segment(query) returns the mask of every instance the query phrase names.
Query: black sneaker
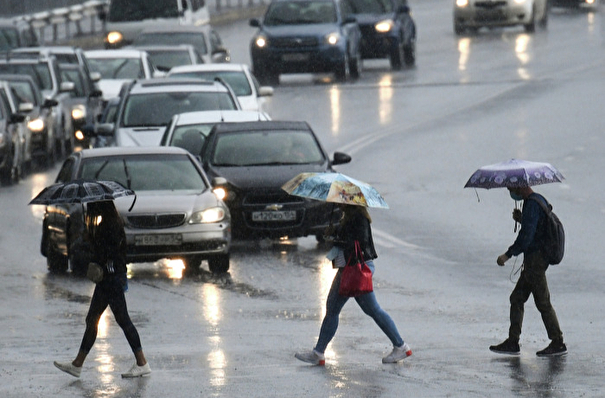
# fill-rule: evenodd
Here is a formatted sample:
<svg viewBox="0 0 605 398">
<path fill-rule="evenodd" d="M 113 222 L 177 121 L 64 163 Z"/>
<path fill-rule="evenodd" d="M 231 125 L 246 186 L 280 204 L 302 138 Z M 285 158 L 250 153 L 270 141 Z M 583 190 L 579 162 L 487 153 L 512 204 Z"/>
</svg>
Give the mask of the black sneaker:
<svg viewBox="0 0 605 398">
<path fill-rule="evenodd" d="M 536 355 L 540 357 L 550 357 L 566 355 L 567 351 L 566 345 L 561 341 L 552 341 L 549 346 L 542 350 L 537 352 Z"/>
<path fill-rule="evenodd" d="M 502 344 L 493 345 L 488 348 L 493 352 L 500 354 L 515 355 L 520 355 L 520 347 L 518 342 L 514 342 L 508 339 L 501 343 Z"/>
</svg>

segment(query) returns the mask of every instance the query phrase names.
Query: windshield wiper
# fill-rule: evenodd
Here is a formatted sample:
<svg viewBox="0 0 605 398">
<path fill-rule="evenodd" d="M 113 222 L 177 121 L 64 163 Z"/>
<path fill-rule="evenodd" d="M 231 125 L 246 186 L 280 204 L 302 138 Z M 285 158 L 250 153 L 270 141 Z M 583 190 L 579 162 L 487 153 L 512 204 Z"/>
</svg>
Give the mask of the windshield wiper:
<svg viewBox="0 0 605 398">
<path fill-rule="evenodd" d="M 125 158 L 123 161 L 124 169 L 127 180 L 127 187 L 128 189 L 132 189 L 131 186 L 131 178 L 129 174 L 129 173 Z"/>
<path fill-rule="evenodd" d="M 99 179 L 98 178 L 100 174 L 107 165 L 109 162 L 109 160 L 105 160 L 103 164 L 101 166 L 97 171 L 95 174 L 95 179 Z"/>
</svg>

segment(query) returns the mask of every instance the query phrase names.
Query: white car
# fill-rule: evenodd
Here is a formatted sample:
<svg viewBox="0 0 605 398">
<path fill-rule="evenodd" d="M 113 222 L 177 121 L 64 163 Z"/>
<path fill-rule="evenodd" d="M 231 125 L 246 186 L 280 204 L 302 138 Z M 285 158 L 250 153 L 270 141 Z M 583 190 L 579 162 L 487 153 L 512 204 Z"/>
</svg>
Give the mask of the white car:
<svg viewBox="0 0 605 398">
<path fill-rule="evenodd" d="M 548 18 L 548 0 L 454 0 L 453 22 L 454 32 L 458 35 L 462 34 L 467 30 L 475 31 L 482 27 L 502 27 L 522 25 L 526 32 L 534 32 L 537 24 L 542 27 L 546 27 Z"/>
<path fill-rule="evenodd" d="M 85 51 L 85 55 L 92 71 L 99 73 L 101 77 L 97 84 L 103 93 L 103 97 L 105 101 L 118 96 L 123 84 L 130 82 L 136 79 L 148 79 L 153 77 L 154 72 L 154 68 L 148 55 L 146 52 L 137 50 L 116 49 L 118 50 L 95 50 Z"/>
<path fill-rule="evenodd" d="M 139 46 L 127 47 L 147 52 L 155 68 L 161 72 L 168 73 L 173 67 L 184 65 L 194 65 L 204 63 L 203 57 L 194 46 L 185 44 L 171 46 L 167 45 Z"/>
<path fill-rule="evenodd" d="M 182 66 L 172 68 L 167 77 L 176 77 L 199 78 L 212 81 L 216 78 L 220 78 L 230 85 L 238 98 L 243 110 L 256 111 L 263 111 L 263 106 L 265 97 L 273 95 L 273 88 L 268 86 L 260 86 L 258 82 L 246 64 L 204 64 L 200 65 Z"/>
<path fill-rule="evenodd" d="M 167 127 L 160 142 L 160 146 L 177 146 L 186 149 L 195 156 L 199 156 L 205 139 L 212 129 L 216 124 L 225 122 L 229 123 L 242 122 L 264 121 L 271 120 L 269 116 L 262 112 L 240 110 L 242 111 L 211 111 L 189 112 L 174 115 L 170 123 Z"/>
</svg>

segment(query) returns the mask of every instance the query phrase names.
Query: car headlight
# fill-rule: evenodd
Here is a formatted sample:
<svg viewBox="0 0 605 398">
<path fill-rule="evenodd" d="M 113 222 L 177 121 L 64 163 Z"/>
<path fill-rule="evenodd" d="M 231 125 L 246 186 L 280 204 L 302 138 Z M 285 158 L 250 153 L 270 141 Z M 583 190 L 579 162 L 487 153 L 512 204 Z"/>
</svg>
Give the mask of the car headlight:
<svg viewBox="0 0 605 398">
<path fill-rule="evenodd" d="M 37 118 L 28 122 L 28 126 L 29 130 L 36 133 L 41 132 L 44 128 L 44 122 L 41 118 Z"/>
<path fill-rule="evenodd" d="M 82 119 L 86 117 L 86 110 L 85 106 L 81 105 L 76 105 L 72 110 L 71 115 L 74 120 L 78 120 Z"/>
<path fill-rule="evenodd" d="M 462 8 L 467 7 L 469 4 L 469 0 L 456 0 L 456 6 Z"/>
<path fill-rule="evenodd" d="M 116 31 L 112 31 L 107 34 L 106 38 L 106 42 L 113 45 L 120 43 L 123 40 L 123 36 L 120 32 Z"/>
<path fill-rule="evenodd" d="M 526 3 L 527 0 L 515 0 L 513 1 L 517 4 L 521 4 Z"/>
<path fill-rule="evenodd" d="M 331 45 L 335 45 L 340 41 L 341 37 L 340 33 L 338 32 L 333 32 L 326 35 L 325 38 L 326 43 L 330 44 Z"/>
<path fill-rule="evenodd" d="M 76 139 L 79 141 L 83 141 L 86 137 L 82 131 L 80 130 L 76 130 L 74 134 Z"/>
<path fill-rule="evenodd" d="M 377 32 L 384 33 L 391 31 L 394 25 L 393 21 L 389 19 L 390 20 L 384 20 L 379 22 L 375 24 L 375 29 Z"/>
<path fill-rule="evenodd" d="M 216 223 L 222 221 L 225 217 L 225 212 L 223 208 L 219 207 L 212 207 L 214 208 L 209 208 L 202 211 L 196 212 L 193 213 L 189 221 L 189 224 Z"/>
<path fill-rule="evenodd" d="M 265 48 L 267 45 L 267 39 L 264 35 L 260 35 L 255 38 L 254 43 L 258 48 Z"/>
</svg>

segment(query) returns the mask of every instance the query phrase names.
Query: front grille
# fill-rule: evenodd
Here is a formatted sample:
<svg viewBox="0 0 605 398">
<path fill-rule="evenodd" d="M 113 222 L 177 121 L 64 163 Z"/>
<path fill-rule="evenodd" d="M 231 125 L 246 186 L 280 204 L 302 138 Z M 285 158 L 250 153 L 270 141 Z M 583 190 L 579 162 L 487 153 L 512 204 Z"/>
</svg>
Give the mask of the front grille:
<svg viewBox="0 0 605 398">
<path fill-rule="evenodd" d="M 185 222 L 186 217 L 186 213 L 174 213 L 170 214 L 159 214 L 137 215 L 128 216 L 127 219 L 128 225 L 133 228 L 144 229 L 158 229 L 175 227 L 181 225 Z"/>
<path fill-rule="evenodd" d="M 293 37 L 274 38 L 270 41 L 274 47 L 285 48 L 293 48 L 316 47 L 318 44 L 318 39 L 314 37 L 301 37 L 291 36 Z"/>
<path fill-rule="evenodd" d="M 475 3 L 475 6 L 479 8 L 488 9 L 492 9 L 500 7 L 506 6 L 506 1 L 480 1 Z"/>
<path fill-rule="evenodd" d="M 302 197 L 292 196 L 282 191 L 283 192 L 264 192 L 250 193 L 245 196 L 243 200 L 243 205 L 259 205 L 282 204 L 299 204 L 304 203 L 304 199 Z"/>
</svg>

